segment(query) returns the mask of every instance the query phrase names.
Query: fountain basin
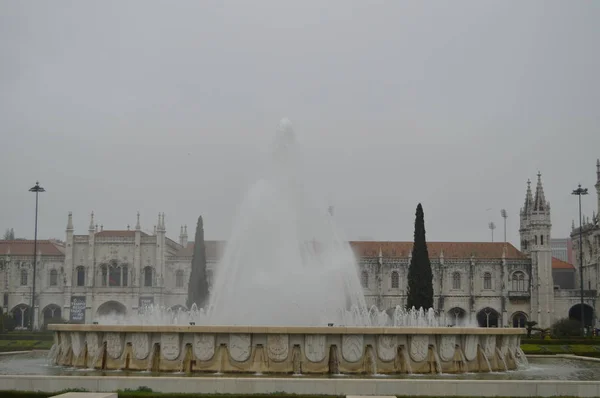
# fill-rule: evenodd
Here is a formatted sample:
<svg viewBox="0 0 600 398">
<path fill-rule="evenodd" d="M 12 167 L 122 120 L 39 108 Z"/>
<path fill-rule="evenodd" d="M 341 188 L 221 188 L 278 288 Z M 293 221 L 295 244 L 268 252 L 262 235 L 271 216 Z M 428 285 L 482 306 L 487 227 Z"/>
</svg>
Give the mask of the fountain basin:
<svg viewBox="0 0 600 398">
<path fill-rule="evenodd" d="M 51 359 L 55 365 L 112 370 L 145 370 L 159 372 L 180 372 L 307 374 L 379 374 L 483 372 L 513 370 L 525 359 L 520 347 L 521 336 L 525 333 L 524 329 L 500 328 L 496 329 L 444 327 L 427 328 L 391 327 L 285 327 L 233 326 L 152 326 L 130 325 L 48 325 L 55 333 L 55 344 L 51 352 Z"/>
</svg>

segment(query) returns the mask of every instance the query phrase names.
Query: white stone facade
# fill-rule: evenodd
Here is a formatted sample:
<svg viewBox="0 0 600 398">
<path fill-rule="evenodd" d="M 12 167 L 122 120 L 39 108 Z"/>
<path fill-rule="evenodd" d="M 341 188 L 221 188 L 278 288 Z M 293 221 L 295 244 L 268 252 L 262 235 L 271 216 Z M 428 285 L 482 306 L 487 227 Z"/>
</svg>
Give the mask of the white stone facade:
<svg viewBox="0 0 600 398">
<path fill-rule="evenodd" d="M 124 230 L 105 230 L 97 225 L 92 214 L 87 234 L 75 235 L 71 214 L 68 215 L 65 241 L 38 241 L 35 318 L 35 328 L 59 317 L 69 322 L 92 322 L 101 314 L 112 311 L 126 313 L 137 310 L 142 305 L 151 303 L 172 308 L 185 307 L 194 244 L 188 242 L 187 227 L 182 227 L 178 243 L 166 237 L 165 216 L 160 214 L 153 234 L 141 231 L 139 213 L 135 228 Z M 485 326 L 523 326 L 526 320 L 535 320 L 543 327 L 549 327 L 555 320 L 571 316 L 580 317 L 580 286 L 575 267 L 552 257 L 551 238 L 550 205 L 545 199 L 540 175 L 534 196 L 529 185 L 520 217 L 521 251 L 509 244 L 478 242 L 429 242 L 428 247 L 434 278 L 435 309 L 446 314 L 449 323 L 466 320 Z M 350 242 L 358 258 L 360 276 L 368 304 L 386 310 L 405 305 L 408 268 L 412 242 L 369 242 Z M 13 312 L 19 326 L 28 326 L 28 312 L 31 305 L 33 249 L 32 241 L 0 241 L 0 284 L 3 294 L 3 312 Z M 598 217 L 594 215 L 592 222 L 584 224 L 584 275 L 586 324 L 596 324 L 595 311 L 600 281 L 600 231 Z M 209 287 L 224 246 L 224 242 L 206 241 L 206 251 Z M 572 235 L 574 252 L 578 253 L 578 230 L 574 229 Z M 600 199 L 600 165 L 598 165 L 597 195 Z M 566 277 L 571 283 L 563 283 Z"/>
</svg>

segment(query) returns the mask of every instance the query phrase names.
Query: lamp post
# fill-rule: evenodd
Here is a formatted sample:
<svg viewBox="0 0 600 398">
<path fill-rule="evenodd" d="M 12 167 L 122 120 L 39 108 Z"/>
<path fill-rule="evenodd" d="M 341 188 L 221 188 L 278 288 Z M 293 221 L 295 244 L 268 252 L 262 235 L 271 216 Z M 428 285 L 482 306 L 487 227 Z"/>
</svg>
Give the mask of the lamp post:
<svg viewBox="0 0 600 398">
<path fill-rule="evenodd" d="M 581 319 L 582 337 L 585 331 L 584 310 L 584 297 L 583 264 L 582 223 L 581 196 L 588 194 L 588 190 L 581 187 L 581 184 L 579 184 L 577 189 L 572 192 L 572 195 L 577 195 L 579 204 L 579 222 L 580 226 L 579 231 L 579 248 L 580 282 L 581 315 Z"/>
<path fill-rule="evenodd" d="M 35 214 L 35 223 L 34 242 L 33 265 L 33 272 L 32 293 L 31 302 L 30 325 L 31 331 L 34 331 L 35 301 L 36 273 L 37 259 L 37 236 L 38 214 L 38 197 L 40 192 L 45 192 L 44 188 L 40 186 L 38 181 L 36 181 L 36 185 L 28 190 L 31 192 L 35 192 L 36 197 Z"/>
<path fill-rule="evenodd" d="M 506 234 L 506 225 L 508 214 L 507 216 L 507 211 L 504 209 L 501 210 L 501 215 L 504 220 L 504 243 L 508 242 L 507 241 Z"/>
<path fill-rule="evenodd" d="M 491 231 L 492 242 L 494 242 L 494 230 L 496 227 L 495 223 L 494 222 L 490 222 L 488 225 L 488 226 Z"/>
</svg>

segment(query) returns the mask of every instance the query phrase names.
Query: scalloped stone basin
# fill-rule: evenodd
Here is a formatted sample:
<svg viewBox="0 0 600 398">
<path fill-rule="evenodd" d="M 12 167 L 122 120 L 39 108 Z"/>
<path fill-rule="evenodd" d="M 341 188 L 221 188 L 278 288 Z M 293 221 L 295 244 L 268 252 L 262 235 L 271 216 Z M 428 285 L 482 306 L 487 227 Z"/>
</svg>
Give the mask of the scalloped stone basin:
<svg viewBox="0 0 600 398">
<path fill-rule="evenodd" d="M 375 374 L 483 372 L 513 370 L 525 359 L 519 343 L 525 329 L 499 328 L 495 329 L 471 328 L 335 327 L 267 327 L 211 326 L 55 325 L 48 325 L 55 333 L 55 343 L 51 352 L 51 360 L 58 365 L 73 367 L 115 370 L 119 369 L 162 372 L 184 371 L 189 372 L 310 374 Z"/>
</svg>

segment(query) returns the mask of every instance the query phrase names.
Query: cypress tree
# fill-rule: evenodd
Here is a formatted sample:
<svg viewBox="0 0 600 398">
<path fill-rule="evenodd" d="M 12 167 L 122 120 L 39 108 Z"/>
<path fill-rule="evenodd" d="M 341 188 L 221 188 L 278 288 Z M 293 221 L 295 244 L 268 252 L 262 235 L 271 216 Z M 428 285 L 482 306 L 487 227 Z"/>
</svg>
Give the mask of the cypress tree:
<svg viewBox="0 0 600 398">
<path fill-rule="evenodd" d="M 412 258 L 409 266 L 408 279 L 408 286 L 407 309 L 414 307 L 418 309 L 422 307 L 425 311 L 433 307 L 433 277 L 428 252 L 425 235 L 424 215 L 422 206 L 419 202 L 416 212 L 414 239 L 414 244 L 412 250 Z"/>
<path fill-rule="evenodd" d="M 195 303 L 199 308 L 204 306 L 207 302 L 209 293 L 208 288 L 206 265 L 206 257 L 204 235 L 202 216 L 199 216 L 195 236 L 193 257 L 192 262 L 192 266 L 188 288 L 188 292 L 187 307 L 190 308 Z"/>
</svg>

